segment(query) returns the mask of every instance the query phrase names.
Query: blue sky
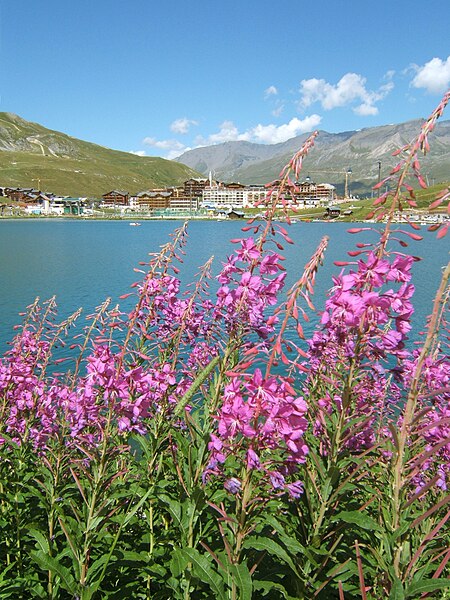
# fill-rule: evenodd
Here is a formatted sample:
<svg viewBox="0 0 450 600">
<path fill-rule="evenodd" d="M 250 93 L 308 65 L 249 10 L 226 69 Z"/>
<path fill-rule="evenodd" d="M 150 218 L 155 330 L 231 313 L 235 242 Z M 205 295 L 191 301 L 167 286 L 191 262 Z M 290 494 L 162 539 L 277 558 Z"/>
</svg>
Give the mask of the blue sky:
<svg viewBox="0 0 450 600">
<path fill-rule="evenodd" d="M 75 0 L 0 0 L 0 109 L 76 137 L 115 149 L 171 158 L 189 148 L 237 139 L 274 144 L 315 129 L 337 132 L 424 118 L 431 112 L 450 85 L 450 4 L 443 0 L 239 0 Z"/>
</svg>

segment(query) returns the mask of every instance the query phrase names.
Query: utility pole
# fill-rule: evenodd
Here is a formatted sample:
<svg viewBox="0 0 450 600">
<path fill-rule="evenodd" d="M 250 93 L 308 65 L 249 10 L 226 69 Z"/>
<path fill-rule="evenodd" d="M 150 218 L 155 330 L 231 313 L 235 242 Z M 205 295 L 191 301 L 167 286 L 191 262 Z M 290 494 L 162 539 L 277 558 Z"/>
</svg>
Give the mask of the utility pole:
<svg viewBox="0 0 450 600">
<path fill-rule="evenodd" d="M 349 178 L 352 174 L 352 170 L 349 168 L 345 173 L 345 180 L 344 195 L 344 199 L 348 199 L 349 197 Z"/>
</svg>

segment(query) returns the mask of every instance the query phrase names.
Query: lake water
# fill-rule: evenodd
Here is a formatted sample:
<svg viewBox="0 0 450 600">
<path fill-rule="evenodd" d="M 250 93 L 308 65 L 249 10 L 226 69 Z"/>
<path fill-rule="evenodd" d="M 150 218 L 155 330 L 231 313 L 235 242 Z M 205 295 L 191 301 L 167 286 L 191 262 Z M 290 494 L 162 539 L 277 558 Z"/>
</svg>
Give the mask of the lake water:
<svg viewBox="0 0 450 600">
<path fill-rule="evenodd" d="M 129 286 L 140 277 L 132 269 L 141 261 L 147 261 L 149 253 L 157 252 L 181 221 L 143 221 L 140 227 L 130 227 L 127 221 L 100 221 L 27 219 L 0 221 L 0 352 L 3 353 L 13 335 L 13 326 L 22 319 L 17 315 L 38 296 L 43 300 L 56 294 L 60 317 L 66 317 L 81 306 L 87 315 L 107 297 L 117 302 L 119 296 L 129 291 Z M 301 275 L 304 266 L 325 234 L 330 240 L 325 262 L 318 275 L 315 297 L 318 310 L 323 306 L 325 291 L 332 285 L 331 276 L 340 270 L 332 261 L 347 259 L 346 251 L 354 249 L 356 242 L 375 240 L 374 232 L 365 232 L 356 236 L 347 233 L 348 223 L 295 223 L 289 229 L 289 234 L 295 242 L 295 246 L 285 245 L 286 263 L 290 284 Z M 223 261 L 235 247 L 228 240 L 241 236 L 242 222 L 191 221 L 188 226 L 189 240 L 180 277 L 184 283 L 192 280 L 199 266 L 205 263 L 212 254 L 215 258 L 213 271 L 216 275 Z M 436 240 L 436 235 L 423 230 L 424 240 L 420 242 L 410 241 L 409 252 L 424 259 L 414 265 L 415 300 L 416 314 L 414 322 L 419 329 L 431 310 L 433 295 L 438 286 L 442 267 L 449 259 L 450 239 Z"/>
</svg>

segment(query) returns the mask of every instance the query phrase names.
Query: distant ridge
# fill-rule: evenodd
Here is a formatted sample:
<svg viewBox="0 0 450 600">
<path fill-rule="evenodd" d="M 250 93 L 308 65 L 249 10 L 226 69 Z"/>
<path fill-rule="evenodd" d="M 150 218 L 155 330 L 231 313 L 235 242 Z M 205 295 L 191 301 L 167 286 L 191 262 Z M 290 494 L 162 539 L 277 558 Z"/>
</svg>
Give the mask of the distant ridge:
<svg viewBox="0 0 450 600">
<path fill-rule="evenodd" d="M 343 193 L 344 171 L 351 169 L 350 189 L 355 194 L 367 194 L 378 179 L 378 162 L 381 161 L 381 176 L 385 177 L 396 163 L 396 159 L 392 156 L 392 152 L 412 140 L 419 132 L 422 123 L 421 119 L 407 122 L 339 133 L 331 133 L 320 131 L 313 149 L 305 160 L 302 171 L 303 177 L 310 176 L 313 180 L 332 183 L 337 186 L 338 192 Z M 211 171 L 216 179 L 246 183 L 265 183 L 277 177 L 282 167 L 310 134 L 304 134 L 281 143 L 270 145 L 235 141 L 194 149 L 186 152 L 175 160 L 206 175 Z M 450 120 L 439 122 L 430 137 L 431 150 L 428 156 L 421 160 L 424 174 L 431 184 L 450 180 Z"/>
<path fill-rule="evenodd" d="M 28 121 L 12 113 L 0 112 L 0 186 L 17 187 L 32 187 L 57 194 L 75 196 L 99 197 L 115 188 L 133 193 L 151 188 L 177 185 L 193 176 L 199 175 L 196 171 L 182 164 L 156 157 L 140 157 L 132 154 L 111 149 L 81 140 Z"/>
</svg>

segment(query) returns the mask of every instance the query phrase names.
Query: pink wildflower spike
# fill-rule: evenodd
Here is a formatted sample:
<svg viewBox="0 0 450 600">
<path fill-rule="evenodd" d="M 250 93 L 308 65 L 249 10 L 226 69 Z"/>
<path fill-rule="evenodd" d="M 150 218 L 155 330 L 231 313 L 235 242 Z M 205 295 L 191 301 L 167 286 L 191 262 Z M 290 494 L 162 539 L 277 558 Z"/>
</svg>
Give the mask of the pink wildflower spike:
<svg viewBox="0 0 450 600">
<path fill-rule="evenodd" d="M 413 201 L 415 200 L 406 199 L 407 204 L 411 207 L 414 208 L 416 208 L 418 206 L 417 202 Z"/>
<path fill-rule="evenodd" d="M 448 232 L 449 226 L 448 222 L 447 224 L 440 228 L 440 229 L 438 232 L 436 237 L 439 239 L 440 239 L 446 236 Z"/>
<path fill-rule="evenodd" d="M 408 147 L 402 147 L 404 148 L 400 148 L 394 151 L 393 151 L 391 155 L 394 157 L 399 155 Z"/>
<path fill-rule="evenodd" d="M 438 198 L 430 204 L 429 209 L 434 209 L 441 205 L 444 199 L 445 198 Z"/>
<path fill-rule="evenodd" d="M 437 194 L 436 198 L 443 199 L 450 195 L 450 187 L 448 187 L 444 189 Z"/>
<path fill-rule="evenodd" d="M 421 175 L 417 175 L 419 176 L 417 177 L 419 185 L 424 189 L 427 189 L 427 185 L 425 181 Z"/>
<path fill-rule="evenodd" d="M 417 224 L 417 223 L 410 221 L 408 221 L 409 225 L 415 230 L 421 230 L 420 225 Z"/>
<path fill-rule="evenodd" d="M 409 237 L 414 240 L 419 241 L 423 239 L 423 236 L 410 232 L 402 230 L 402 231 L 400 232 Z"/>
<path fill-rule="evenodd" d="M 353 234 L 357 234 L 363 231 L 367 231 L 371 229 L 367 227 L 359 227 L 357 228 L 351 228 L 347 230 L 347 233 Z"/>
<path fill-rule="evenodd" d="M 387 178 L 383 180 L 374 185 L 372 188 L 374 190 L 380 189 L 388 180 Z"/>
<path fill-rule="evenodd" d="M 392 175 L 400 171 L 401 167 L 402 167 L 402 163 L 398 163 L 390 172 L 391 176 Z"/>
</svg>

